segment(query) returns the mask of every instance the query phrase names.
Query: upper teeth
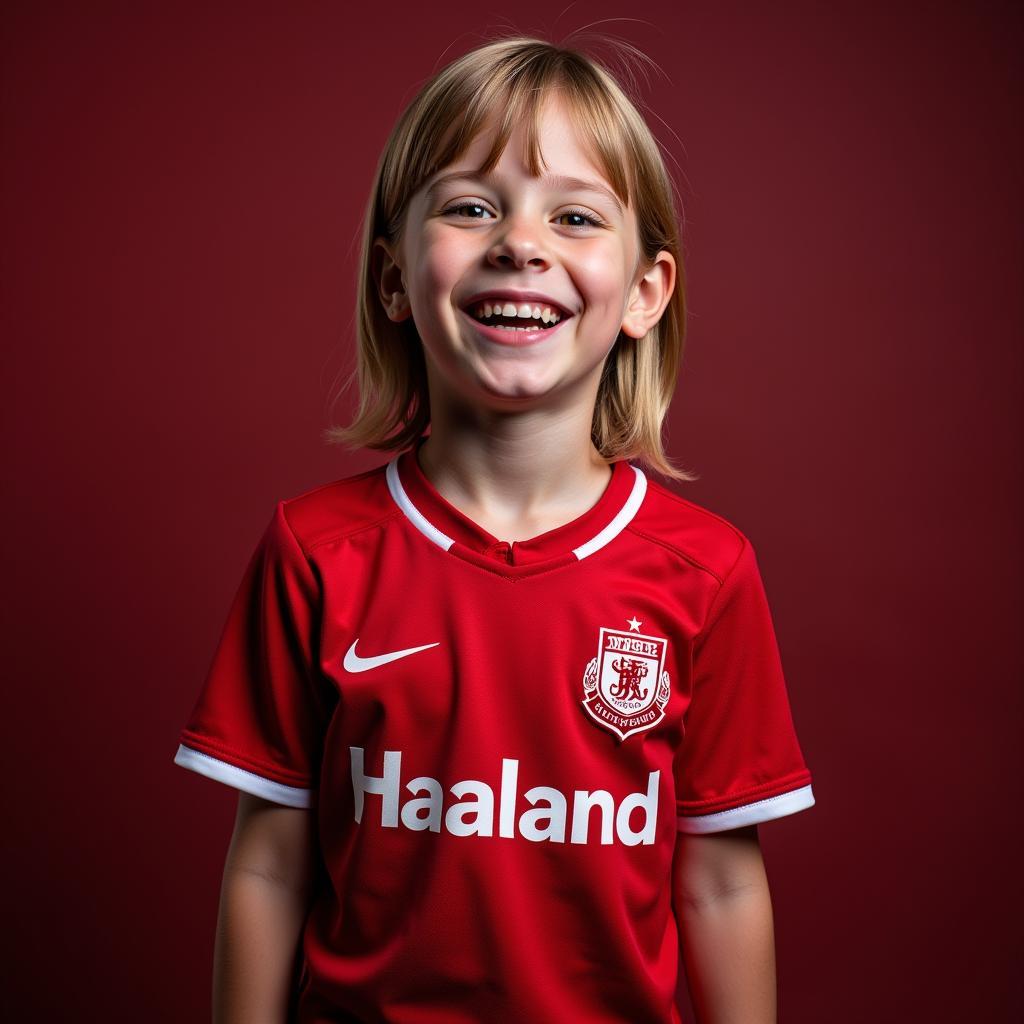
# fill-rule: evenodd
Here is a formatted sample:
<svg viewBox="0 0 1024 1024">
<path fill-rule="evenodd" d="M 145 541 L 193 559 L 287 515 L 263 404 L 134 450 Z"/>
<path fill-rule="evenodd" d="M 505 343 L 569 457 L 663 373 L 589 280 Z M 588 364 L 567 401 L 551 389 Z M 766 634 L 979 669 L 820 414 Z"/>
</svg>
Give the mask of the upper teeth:
<svg viewBox="0 0 1024 1024">
<path fill-rule="evenodd" d="M 547 306 L 533 305 L 525 303 L 519 305 L 509 302 L 503 304 L 499 302 L 492 303 L 486 302 L 474 308 L 473 313 L 478 318 L 483 318 L 498 315 L 509 317 L 530 318 L 539 319 L 546 323 L 556 323 L 560 320 L 561 314 Z"/>
</svg>

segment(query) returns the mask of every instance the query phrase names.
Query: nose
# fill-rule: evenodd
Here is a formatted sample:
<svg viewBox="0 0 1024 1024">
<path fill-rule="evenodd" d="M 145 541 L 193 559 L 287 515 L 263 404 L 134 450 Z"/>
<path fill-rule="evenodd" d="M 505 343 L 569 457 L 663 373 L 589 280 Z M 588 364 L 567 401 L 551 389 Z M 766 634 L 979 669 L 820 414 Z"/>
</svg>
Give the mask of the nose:
<svg viewBox="0 0 1024 1024">
<path fill-rule="evenodd" d="M 540 236 L 539 230 L 535 225 L 531 225 L 524 216 L 513 217 L 509 216 L 504 223 L 504 227 L 487 252 L 488 262 L 497 267 L 513 266 L 517 269 L 533 266 L 542 269 L 549 266 L 550 260 L 546 246 Z"/>
</svg>

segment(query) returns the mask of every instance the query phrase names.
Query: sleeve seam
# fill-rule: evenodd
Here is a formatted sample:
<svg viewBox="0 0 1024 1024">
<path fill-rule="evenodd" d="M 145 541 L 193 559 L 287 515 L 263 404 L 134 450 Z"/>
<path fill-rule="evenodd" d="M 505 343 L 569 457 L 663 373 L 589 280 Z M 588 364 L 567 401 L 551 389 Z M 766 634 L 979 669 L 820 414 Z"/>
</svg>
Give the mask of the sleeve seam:
<svg viewBox="0 0 1024 1024">
<path fill-rule="evenodd" d="M 741 543 L 740 549 L 733 564 L 722 579 L 718 590 L 711 602 L 704 622 L 693 638 L 693 644 L 694 648 L 698 647 L 703 641 L 714 622 L 718 613 L 718 605 L 722 595 L 736 571 L 737 567 L 750 545 L 749 541 L 744 535 L 740 533 Z"/>
<path fill-rule="evenodd" d="M 677 815 L 677 830 L 684 834 L 709 834 L 749 825 L 755 825 L 785 817 L 814 806 L 816 802 L 810 782 L 805 785 L 793 788 L 761 800 L 702 815 Z"/>
<path fill-rule="evenodd" d="M 316 784 L 310 775 L 301 774 L 286 768 L 246 756 L 216 741 L 212 741 L 206 737 L 188 730 L 183 730 L 178 741 L 182 744 L 208 756 L 234 760 L 228 762 L 238 769 L 281 784 L 297 788 L 316 789 Z M 278 779 L 271 778 L 270 774 L 285 776 L 295 780 L 291 782 L 282 782 Z"/>
<path fill-rule="evenodd" d="M 630 532 L 646 541 L 662 548 L 710 576 L 721 586 L 724 581 L 715 571 L 681 549 L 661 539 L 648 534 L 631 523 L 626 528 Z"/>
<path fill-rule="evenodd" d="M 811 775 L 808 769 L 802 769 L 762 784 L 725 796 L 709 798 L 702 800 L 677 800 L 677 808 L 682 812 L 683 808 L 700 813 L 717 813 L 703 811 L 707 807 L 739 801 L 735 806 L 742 806 L 748 798 L 765 793 L 770 793 L 762 799 L 767 800 L 811 782 Z M 733 809 L 729 806 L 718 808 L 722 810 Z M 753 803 L 763 802 L 763 800 L 757 800 Z"/>
<path fill-rule="evenodd" d="M 370 522 L 360 524 L 320 539 L 310 546 L 308 555 L 312 558 L 312 552 L 326 545 L 350 539 L 360 533 L 379 528 L 386 525 L 391 521 L 403 516 L 401 510 L 397 508 Z"/>
<path fill-rule="evenodd" d="M 317 652 L 323 652 L 326 626 L 326 618 L 324 611 L 326 598 L 325 585 L 322 573 L 314 561 L 311 551 L 306 548 L 294 529 L 287 512 L 288 500 L 281 500 L 279 504 L 280 514 L 287 532 L 303 560 L 306 571 L 312 581 L 316 594 L 316 606 L 314 610 L 317 628 Z M 326 715 L 330 710 L 321 701 L 317 682 L 324 677 L 315 661 L 312 665 L 303 664 L 303 671 L 311 697 L 318 704 L 318 711 Z M 264 629 L 264 619 L 261 608 L 260 629 Z M 264 599 L 261 591 L 261 604 Z"/>
<path fill-rule="evenodd" d="M 288 515 L 287 508 L 287 501 L 282 499 L 279 503 L 282 519 L 293 542 L 303 556 L 312 571 L 311 560 L 311 555 L 302 541 L 300 540 Z"/>
</svg>

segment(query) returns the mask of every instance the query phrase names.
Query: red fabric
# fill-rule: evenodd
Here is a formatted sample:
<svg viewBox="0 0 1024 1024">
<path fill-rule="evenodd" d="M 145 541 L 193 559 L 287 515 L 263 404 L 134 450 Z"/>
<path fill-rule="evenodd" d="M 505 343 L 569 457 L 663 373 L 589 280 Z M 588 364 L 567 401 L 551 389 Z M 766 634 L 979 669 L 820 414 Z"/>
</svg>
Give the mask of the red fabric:
<svg viewBox="0 0 1024 1024">
<path fill-rule="evenodd" d="M 287 522 L 284 502 L 280 502 L 246 569 L 228 615 L 205 686 L 180 739 L 187 746 L 275 782 L 294 787 L 316 789 L 322 740 L 334 698 L 324 678 L 316 672 L 320 587 Z"/>
<path fill-rule="evenodd" d="M 694 642 L 690 702 L 684 720 L 685 738 L 676 761 L 677 798 L 681 815 L 701 815 L 738 807 L 811 783 L 795 733 L 771 616 L 752 544 L 745 539 L 736 562 L 715 597 L 706 623 Z"/>
<path fill-rule="evenodd" d="M 426 519 L 457 542 L 447 551 L 417 529 L 391 496 L 383 467 L 280 502 L 243 578 L 198 703 L 179 739 L 187 747 L 273 783 L 312 791 L 325 873 L 303 934 L 304 970 L 293 1020 L 305 1024 L 344 1020 L 422 1024 L 490 1021 L 679 1022 L 674 1002 L 679 953 L 670 874 L 679 815 L 700 815 L 742 806 L 810 784 L 793 728 L 768 608 L 751 544 L 733 525 L 649 481 L 640 509 L 610 543 L 580 560 L 571 551 L 611 523 L 637 485 L 633 467 L 620 462 L 598 504 L 572 523 L 515 547 L 514 565 L 492 535 L 466 520 L 431 487 L 408 452 L 397 465 L 405 491 Z M 585 689 L 601 672 L 614 682 L 631 681 L 650 704 L 649 723 L 619 735 L 592 711 L 608 691 Z M 433 645 L 369 669 L 370 658 Z M 355 642 L 355 672 L 344 668 Z"/>
</svg>

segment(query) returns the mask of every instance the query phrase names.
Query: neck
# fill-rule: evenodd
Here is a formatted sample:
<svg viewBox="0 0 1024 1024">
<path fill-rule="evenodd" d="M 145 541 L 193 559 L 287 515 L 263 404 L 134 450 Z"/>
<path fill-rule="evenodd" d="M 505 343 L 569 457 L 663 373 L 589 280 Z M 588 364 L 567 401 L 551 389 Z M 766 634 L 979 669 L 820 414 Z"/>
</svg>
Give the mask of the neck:
<svg viewBox="0 0 1024 1024">
<path fill-rule="evenodd" d="M 449 401 L 434 402 L 432 392 L 431 433 L 419 450 L 419 463 L 428 479 L 446 500 L 497 537 L 512 541 L 530 538 L 579 517 L 597 502 L 611 478 L 610 467 L 591 442 L 592 402 L 571 401 L 562 408 L 509 413 L 484 410 Z"/>
</svg>

